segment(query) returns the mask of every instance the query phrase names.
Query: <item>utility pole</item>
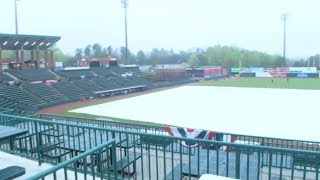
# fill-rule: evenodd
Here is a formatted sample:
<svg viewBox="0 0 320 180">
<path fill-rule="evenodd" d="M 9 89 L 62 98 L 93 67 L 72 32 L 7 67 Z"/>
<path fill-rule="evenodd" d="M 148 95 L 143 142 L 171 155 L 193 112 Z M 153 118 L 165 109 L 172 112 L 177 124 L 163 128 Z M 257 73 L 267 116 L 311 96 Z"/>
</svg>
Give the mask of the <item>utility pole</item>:
<svg viewBox="0 0 320 180">
<path fill-rule="evenodd" d="M 284 35 L 283 44 L 283 59 L 284 67 L 286 67 L 286 23 L 288 16 L 287 14 L 282 14 L 281 17 L 281 19 L 283 22 L 284 27 L 283 28 L 284 32 L 283 30 Z"/>
<path fill-rule="evenodd" d="M 128 64 L 128 44 L 127 29 L 127 13 L 128 1 L 126 0 L 121 0 L 122 6 L 124 8 L 125 14 L 125 45 L 126 49 L 125 58 L 125 64 Z"/>
<path fill-rule="evenodd" d="M 18 33 L 18 18 L 17 5 L 17 1 L 19 0 L 14 0 L 15 15 L 15 31 L 17 35 Z"/>
</svg>

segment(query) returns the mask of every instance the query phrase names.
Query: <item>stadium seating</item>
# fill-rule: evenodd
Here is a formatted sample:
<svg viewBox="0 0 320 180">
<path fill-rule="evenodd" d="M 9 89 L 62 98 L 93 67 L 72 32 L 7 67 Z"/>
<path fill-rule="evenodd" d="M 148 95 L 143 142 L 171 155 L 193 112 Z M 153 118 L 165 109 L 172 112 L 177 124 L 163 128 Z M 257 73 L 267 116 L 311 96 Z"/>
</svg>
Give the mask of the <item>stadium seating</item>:
<svg viewBox="0 0 320 180">
<path fill-rule="evenodd" d="M 102 87 L 93 81 L 92 81 L 88 79 L 80 79 L 82 80 L 77 80 L 73 81 L 75 85 L 76 85 L 85 90 L 91 93 L 98 91 L 103 91 L 106 89 Z"/>
<path fill-rule="evenodd" d="M 103 87 L 107 90 L 119 89 L 123 87 L 122 85 L 117 83 L 118 82 L 113 81 L 112 78 L 106 79 L 108 78 L 100 77 L 95 77 L 97 78 L 93 78 L 92 80 L 99 84 L 99 85 Z"/>
<path fill-rule="evenodd" d="M 27 109 L 31 109 L 38 108 L 43 105 L 45 104 L 45 102 L 35 96 L 31 94 L 19 87 L 14 85 L 10 85 L 12 86 L 8 86 L 0 87 L 0 97 L 5 98 L 19 104 L 20 106 L 24 106 Z"/>
<path fill-rule="evenodd" d="M 110 70 L 117 74 L 124 74 L 130 72 L 130 71 L 124 68 L 123 68 L 116 66 L 111 66 L 107 68 L 109 68 L 109 70 Z"/>
<path fill-rule="evenodd" d="M 85 78 L 85 77 L 88 78 L 92 77 L 95 75 L 91 72 L 93 71 L 87 70 L 71 70 L 69 71 L 58 71 L 54 72 L 61 76 L 65 78 L 72 79 L 81 79 L 82 77 Z"/>
<path fill-rule="evenodd" d="M 81 100 L 79 99 L 84 96 L 87 97 L 91 96 L 84 90 L 69 82 L 60 82 L 58 83 L 52 84 L 52 88 L 53 87 L 66 96 L 73 101 L 74 100 Z"/>
<path fill-rule="evenodd" d="M 17 77 L 22 80 L 29 81 L 46 80 L 51 80 L 56 79 L 56 76 L 48 71 L 49 70 L 43 69 L 26 69 L 24 70 L 8 70 L 9 73 Z"/>
<path fill-rule="evenodd" d="M 5 74 L 1 73 L 0 74 L 0 83 L 5 83 L 9 81 L 13 81 L 13 79 L 9 76 Z"/>
<path fill-rule="evenodd" d="M 67 102 L 67 98 L 56 90 L 54 89 L 50 86 L 43 83 L 39 83 L 41 84 L 24 84 L 22 87 L 40 98 L 46 102 L 52 104 L 57 104 Z"/>
<path fill-rule="evenodd" d="M 0 95 L 0 108 L 3 108 L 12 109 L 16 108 L 17 104 L 17 103 L 8 99 L 4 97 L 1 97 Z"/>
<path fill-rule="evenodd" d="M 99 75 L 106 77 L 112 77 L 116 75 L 117 74 L 113 72 L 108 68 L 102 68 L 98 67 L 96 68 L 90 68 L 90 70 Z"/>
<path fill-rule="evenodd" d="M 144 85 L 142 84 L 141 84 L 135 81 L 132 81 L 132 79 L 128 77 L 116 77 L 111 79 L 118 83 L 122 85 L 122 87 L 130 87 Z"/>
<path fill-rule="evenodd" d="M 140 77 L 136 76 L 128 76 L 127 78 L 132 81 L 136 82 L 136 84 L 150 86 L 148 87 L 152 87 L 154 86 L 153 83 L 152 83 L 149 81 Z"/>
</svg>

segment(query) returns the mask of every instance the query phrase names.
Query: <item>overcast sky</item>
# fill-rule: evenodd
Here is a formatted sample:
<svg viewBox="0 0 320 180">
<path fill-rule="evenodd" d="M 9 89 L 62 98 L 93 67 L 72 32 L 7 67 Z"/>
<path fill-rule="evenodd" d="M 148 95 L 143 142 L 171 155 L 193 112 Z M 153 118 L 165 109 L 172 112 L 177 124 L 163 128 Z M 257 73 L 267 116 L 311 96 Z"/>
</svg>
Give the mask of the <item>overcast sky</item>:
<svg viewBox="0 0 320 180">
<path fill-rule="evenodd" d="M 128 15 L 128 26 L 129 48 L 135 51 L 140 49 L 149 50 L 153 48 L 171 48 L 175 50 L 185 50 L 198 47 L 202 48 L 220 44 L 267 52 L 274 54 L 282 54 L 283 42 L 283 23 L 280 19 L 281 13 L 288 13 L 287 30 L 287 53 L 289 57 L 300 57 L 313 55 L 320 52 L 320 25 L 319 21 L 320 13 L 320 0 L 129 0 Z M 62 37 L 58 45 L 65 53 L 73 53 L 76 48 L 97 42 L 105 46 L 111 45 L 115 47 L 124 46 L 124 11 L 121 7 L 121 0 L 19 0 L 18 4 L 19 34 L 57 35 Z M 0 33 L 15 33 L 14 18 L 14 0 L 0 0 Z"/>
</svg>

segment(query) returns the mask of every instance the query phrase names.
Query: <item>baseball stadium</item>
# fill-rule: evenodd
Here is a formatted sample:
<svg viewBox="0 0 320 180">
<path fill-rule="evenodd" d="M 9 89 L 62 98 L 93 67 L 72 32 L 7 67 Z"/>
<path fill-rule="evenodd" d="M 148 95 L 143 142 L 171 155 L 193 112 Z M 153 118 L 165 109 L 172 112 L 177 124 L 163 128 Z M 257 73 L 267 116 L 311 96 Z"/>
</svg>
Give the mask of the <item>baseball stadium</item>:
<svg viewBox="0 0 320 180">
<path fill-rule="evenodd" d="M 225 60 L 216 60 L 215 64 L 186 65 L 178 60 L 176 64 L 164 63 L 149 65 L 146 71 L 144 65 L 128 63 L 127 47 L 124 57 L 108 55 L 93 58 L 86 57 L 67 67 L 57 59 L 56 48 L 63 36 L 49 35 L 0 33 L 0 179 L 26 179 L 30 180 L 47 179 L 82 179 L 105 179 L 178 180 L 182 179 L 217 180 L 320 180 L 320 136 L 318 114 L 320 98 L 320 77 L 319 58 L 302 66 L 286 65 L 286 58 L 279 58 L 280 65 L 273 67 L 251 66 L 237 59 L 232 65 L 223 64 Z M 189 59 L 195 59 L 195 53 L 191 53 Z M 8 52 L 14 56 L 7 58 Z"/>
</svg>

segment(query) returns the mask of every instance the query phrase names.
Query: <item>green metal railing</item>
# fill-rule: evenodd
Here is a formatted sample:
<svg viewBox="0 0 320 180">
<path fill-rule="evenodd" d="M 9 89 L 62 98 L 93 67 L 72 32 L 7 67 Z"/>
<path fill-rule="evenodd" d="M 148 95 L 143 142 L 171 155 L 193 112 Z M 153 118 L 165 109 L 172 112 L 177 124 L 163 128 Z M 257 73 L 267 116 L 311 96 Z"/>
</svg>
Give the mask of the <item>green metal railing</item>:
<svg viewBox="0 0 320 180">
<path fill-rule="evenodd" d="M 182 177 L 198 177 L 205 173 L 213 174 L 240 179 L 269 179 L 273 178 L 302 179 L 319 179 L 319 174 L 320 152 L 315 151 L 307 145 L 302 145 L 303 148 L 308 147 L 304 150 L 290 147 L 292 146 L 283 145 L 279 142 L 285 143 L 289 142 L 293 144 L 301 141 L 277 139 L 273 139 L 279 147 L 267 146 L 261 143 L 252 145 L 245 143 L 244 144 L 176 137 L 153 133 L 125 130 L 109 127 L 101 127 L 78 124 L 44 120 L 33 118 L 8 115 L 0 115 L 0 124 L 10 125 L 22 128 L 29 129 L 29 133 L 23 136 L 16 138 L 14 142 L 14 149 L 11 151 L 8 145 L 2 145 L 0 149 L 38 160 L 39 163 L 46 162 L 57 164 L 76 156 L 115 138 L 116 151 L 116 160 L 108 161 L 110 168 L 116 163 L 116 168 L 114 167 L 111 172 L 117 172 L 119 177 L 127 179 L 179 179 Z M 87 167 L 99 169 L 99 161 L 91 160 Z M 105 178 L 109 171 L 101 171 L 99 177 Z M 183 144 L 192 144 L 195 146 L 183 146 L 181 141 L 187 141 Z M 182 153 L 182 148 L 189 149 L 188 153 Z M 170 147 L 171 151 L 166 150 Z"/>
<path fill-rule="evenodd" d="M 105 177 L 109 179 L 117 179 L 118 175 L 116 171 L 111 172 L 110 169 L 116 169 L 116 164 L 110 165 L 109 161 L 113 160 L 114 162 L 116 159 L 116 149 L 115 140 L 111 140 L 107 142 L 97 146 L 78 155 L 72 158 L 67 160 L 39 173 L 27 178 L 27 180 L 32 180 L 45 179 L 47 178 L 56 180 L 57 179 L 88 179 L 86 178 L 93 179 L 99 177 Z M 99 162 L 99 166 L 94 167 L 90 166 L 90 162 L 94 162 L 95 161 Z M 115 152 L 111 156 L 109 151 Z"/>
<path fill-rule="evenodd" d="M 83 118 L 71 116 L 65 116 L 53 114 L 36 114 L 35 117 L 42 119 L 50 120 L 54 120 L 60 122 L 70 123 L 73 124 L 75 123 L 80 125 L 93 126 L 108 128 L 114 128 L 122 130 L 136 131 L 155 134 L 168 135 L 164 130 L 163 126 L 149 125 L 142 124 L 136 123 L 131 123 L 109 120 L 105 119 L 105 120 L 92 119 L 88 118 Z M 253 144 L 267 146 L 294 149 L 316 151 L 320 151 L 320 147 L 319 142 L 313 141 L 304 141 L 300 140 L 284 139 L 269 137 L 252 136 L 240 134 L 236 134 L 221 132 L 216 133 L 222 133 L 226 135 L 232 135 L 237 136 L 238 143 L 245 144 Z"/>
</svg>

